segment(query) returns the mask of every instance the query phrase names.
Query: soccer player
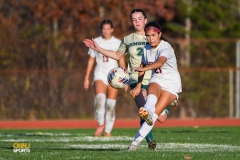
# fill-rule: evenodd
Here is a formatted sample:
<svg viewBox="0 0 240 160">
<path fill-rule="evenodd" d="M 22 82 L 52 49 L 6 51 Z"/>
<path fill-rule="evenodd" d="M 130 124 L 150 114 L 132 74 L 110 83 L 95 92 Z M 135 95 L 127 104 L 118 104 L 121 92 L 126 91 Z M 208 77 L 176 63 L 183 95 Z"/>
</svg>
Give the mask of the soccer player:
<svg viewBox="0 0 240 160">
<path fill-rule="evenodd" d="M 106 56 L 108 56 L 114 59 L 118 60 L 126 54 L 128 53 L 129 55 L 128 70 L 130 74 L 130 86 L 131 90 L 135 88 L 136 86 L 140 88 L 140 89 L 139 93 L 135 96 L 133 97 L 137 105 L 138 109 L 144 106 L 146 100 L 147 92 L 146 92 L 151 75 L 151 71 L 146 72 L 143 78 L 142 76 L 140 81 L 138 78 L 138 73 L 136 72 L 132 72 L 132 68 L 135 67 L 139 67 L 141 63 L 142 55 L 143 48 L 147 41 L 145 36 L 144 27 L 147 22 L 147 17 L 144 11 L 140 9 L 133 9 L 130 15 L 130 19 L 133 26 L 135 30 L 135 32 L 128 35 L 124 37 L 118 50 L 119 51 L 114 51 L 106 50 L 103 48 L 99 47 L 98 43 L 95 40 L 85 39 L 84 42 L 86 46 L 91 48 Z M 156 147 L 156 143 L 153 138 L 153 137 L 151 130 L 147 136 L 146 135 L 146 140 L 148 144 L 149 149 L 155 149 Z M 169 112 L 169 109 L 165 109 L 159 117 L 159 120 L 161 120 L 161 122 L 164 122 Z M 144 119 L 140 119 L 140 126 L 144 123 Z"/>
<path fill-rule="evenodd" d="M 139 109 L 139 116 L 145 120 L 144 124 L 141 126 L 133 141 L 127 150 L 135 150 L 139 144 L 148 134 L 152 129 L 156 120 L 157 120 L 159 116 L 165 109 L 168 105 L 176 99 L 178 99 L 178 95 L 182 90 L 180 74 L 179 74 L 177 66 L 177 62 L 174 50 L 168 42 L 164 40 L 162 36 L 162 32 L 161 28 L 159 24 L 155 22 L 149 22 L 145 27 L 145 34 L 148 42 L 143 49 L 142 62 L 140 67 L 136 67 L 132 68 L 133 71 L 137 71 L 140 77 L 144 75 L 146 71 L 152 71 L 152 76 L 149 82 L 147 99 L 145 105 Z M 136 96 L 135 94 L 131 92 L 132 96 Z"/>
<path fill-rule="evenodd" d="M 87 92 L 90 83 L 89 79 L 90 73 L 94 65 L 96 58 L 96 64 L 95 68 L 93 81 L 94 81 L 95 105 L 94 110 L 95 108 L 95 117 L 98 123 L 98 126 L 95 132 L 95 136 L 97 137 L 101 136 L 104 129 L 105 129 L 104 136 L 111 137 L 111 132 L 114 125 L 115 117 L 115 109 L 116 101 L 118 90 L 113 88 L 108 84 L 107 77 L 108 74 L 111 69 L 118 66 L 117 61 L 107 56 L 101 54 L 94 50 L 90 49 L 88 52 L 89 56 L 88 63 L 85 77 L 84 82 L 84 88 Z M 103 48 L 108 50 L 117 51 L 121 42 L 120 40 L 112 36 L 114 29 L 112 21 L 108 19 L 102 21 L 100 26 L 102 31 L 102 35 L 96 38 L 95 37 L 95 41 Z M 124 57 L 119 60 L 121 68 L 126 68 L 125 64 Z M 107 98 L 106 96 L 107 93 Z M 105 116 L 106 113 L 106 118 Z"/>
</svg>

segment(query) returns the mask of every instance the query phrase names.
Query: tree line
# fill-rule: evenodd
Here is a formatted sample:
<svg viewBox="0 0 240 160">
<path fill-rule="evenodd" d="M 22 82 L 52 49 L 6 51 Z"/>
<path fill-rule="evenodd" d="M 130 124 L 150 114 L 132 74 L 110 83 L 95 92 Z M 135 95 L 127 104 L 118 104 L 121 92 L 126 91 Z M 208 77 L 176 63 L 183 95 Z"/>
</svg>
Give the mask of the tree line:
<svg viewBox="0 0 240 160">
<path fill-rule="evenodd" d="M 156 21 L 162 25 L 164 35 L 174 47 L 175 51 L 179 58 L 179 68 L 228 67 L 235 67 L 236 40 L 240 37 L 240 3 L 236 0 L 221 1 L 217 0 L 133 0 L 21 0 L 0 0 L 0 69 L 1 75 L 0 82 L 0 87 L 2 92 L 1 107 L 0 113 L 21 112 L 27 107 L 33 115 L 40 110 L 43 116 L 41 117 L 51 117 L 51 115 L 44 115 L 44 111 L 50 114 L 50 111 L 58 107 L 59 115 L 69 112 L 65 110 L 66 106 L 71 106 L 76 110 L 86 106 L 86 104 L 79 103 L 79 100 L 86 100 L 93 95 L 84 95 L 80 89 L 75 87 L 71 80 L 75 79 L 74 82 L 81 83 L 81 78 L 77 77 L 79 73 L 74 70 L 82 70 L 80 77 L 83 77 L 87 62 L 87 54 L 88 48 L 84 46 L 82 41 L 86 38 L 93 38 L 99 36 L 101 32 L 100 27 L 100 23 L 103 19 L 108 18 L 112 20 L 115 28 L 114 35 L 120 39 L 124 36 L 134 31 L 131 24 L 129 15 L 132 9 L 136 8 L 140 8 L 147 12 L 148 21 Z M 220 90 L 228 90 L 228 83 L 223 79 L 227 76 L 219 70 L 216 75 L 209 74 L 207 81 L 204 73 L 190 73 L 182 72 L 183 88 L 184 92 L 181 95 L 180 104 L 191 111 L 191 115 L 196 115 L 200 111 L 209 108 L 209 104 L 202 101 L 208 99 L 213 102 L 217 103 L 211 107 L 221 107 L 214 110 L 214 114 L 219 114 L 224 109 L 228 102 L 219 102 L 229 95 L 225 92 L 216 92 L 216 90 L 207 90 L 202 94 L 202 85 L 210 86 L 215 85 Z M 89 108 L 85 108 L 86 113 L 81 113 L 85 116 L 92 112 Z M 66 74 L 61 74 L 60 69 L 71 71 Z M 32 69 L 35 72 L 29 72 L 23 75 L 21 73 Z M 77 113 L 73 111 L 66 116 Z M 27 111 L 23 114 L 30 115 Z M 14 108 L 8 108 L 9 105 Z M 180 110 L 184 110 L 183 106 Z M 183 113 L 187 113 L 186 109 Z M 218 104 L 225 104 L 221 106 Z"/>
</svg>

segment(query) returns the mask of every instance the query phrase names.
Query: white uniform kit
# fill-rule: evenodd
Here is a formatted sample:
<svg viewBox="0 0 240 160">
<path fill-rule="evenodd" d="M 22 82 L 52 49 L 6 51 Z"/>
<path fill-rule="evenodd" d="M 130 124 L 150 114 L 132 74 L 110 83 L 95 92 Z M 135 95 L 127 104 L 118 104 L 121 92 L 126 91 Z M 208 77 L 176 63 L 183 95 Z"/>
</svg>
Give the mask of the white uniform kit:
<svg viewBox="0 0 240 160">
<path fill-rule="evenodd" d="M 94 74 L 94 81 L 97 80 L 101 80 L 107 85 L 108 85 L 107 76 L 109 72 L 112 68 L 117 67 L 118 65 L 117 61 L 113 59 L 103 55 L 91 49 L 90 48 L 88 53 L 91 57 L 95 57 L 96 59 L 96 64 Z M 108 40 L 104 40 L 101 36 L 94 39 L 100 47 L 104 49 L 113 51 L 117 51 L 120 45 L 121 41 L 113 36 Z"/>
<path fill-rule="evenodd" d="M 102 93 L 101 93 L 95 96 L 95 117 L 98 122 L 99 127 L 100 126 L 104 125 L 104 118 L 106 115 L 106 120 L 105 131 L 106 133 L 110 133 L 113 127 L 115 119 L 115 110 L 116 100 L 110 99 L 106 99 L 106 95 Z M 91 49 L 89 49 L 88 53 L 91 57 L 95 57 L 96 59 L 96 64 L 94 72 L 94 76 L 93 81 L 100 80 L 106 85 L 108 85 L 108 81 L 107 78 L 109 71 L 113 68 L 118 66 L 118 65 L 117 61 L 113 59 L 103 55 Z M 117 51 L 120 45 L 121 41 L 113 36 L 108 40 L 104 40 L 101 36 L 94 39 L 100 47 L 104 49 L 113 51 Z M 106 114 L 105 112 L 106 109 Z"/>
<path fill-rule="evenodd" d="M 155 48 L 153 50 L 149 44 L 145 45 L 142 57 L 142 62 L 146 65 L 152 64 L 153 63 L 157 61 L 159 57 L 163 56 L 167 58 L 167 60 L 161 68 L 154 70 L 152 70 L 152 76 L 149 83 L 154 83 L 152 82 L 158 83 L 161 87 L 161 88 L 170 92 L 173 94 L 175 94 L 178 99 L 178 93 L 182 91 L 181 80 L 177 67 L 176 57 L 173 49 L 169 43 L 163 40 L 162 40 L 158 46 Z"/>
<path fill-rule="evenodd" d="M 145 65 L 149 65 L 154 63 L 155 62 L 161 57 L 163 56 L 167 58 L 167 60 L 160 68 L 153 70 L 152 71 L 152 76 L 149 83 L 157 83 L 160 87 L 161 85 L 161 89 L 165 90 L 173 94 L 178 98 L 178 93 L 182 91 L 181 80 L 177 67 L 177 63 L 175 54 L 173 49 L 169 43 L 163 40 L 161 40 L 160 44 L 155 48 L 154 49 L 148 44 L 144 46 L 144 49 L 142 57 L 142 61 Z M 158 98 L 153 94 L 148 94 L 147 98 L 146 103 L 144 107 L 148 112 L 151 116 L 151 119 L 153 123 L 153 125 L 149 125 L 145 122 L 141 127 L 136 135 L 134 140 L 131 145 L 133 148 L 137 146 L 152 129 L 156 120 L 157 120 L 159 116 L 155 112 L 156 104 L 158 100 Z"/>
</svg>

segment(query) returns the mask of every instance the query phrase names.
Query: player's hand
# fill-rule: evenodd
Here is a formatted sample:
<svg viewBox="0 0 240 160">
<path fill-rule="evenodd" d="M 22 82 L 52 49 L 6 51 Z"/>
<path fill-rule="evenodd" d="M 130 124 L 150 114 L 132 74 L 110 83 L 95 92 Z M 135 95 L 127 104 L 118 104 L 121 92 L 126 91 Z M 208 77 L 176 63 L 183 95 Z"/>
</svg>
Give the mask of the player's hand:
<svg viewBox="0 0 240 160">
<path fill-rule="evenodd" d="M 145 71 L 144 68 L 140 67 L 136 67 L 132 68 L 133 73 L 134 72 L 137 71 L 144 72 Z"/>
<path fill-rule="evenodd" d="M 83 41 L 86 46 L 94 50 L 98 51 L 99 47 L 95 40 L 93 39 L 86 39 Z"/>
<path fill-rule="evenodd" d="M 89 85 L 89 80 L 84 80 L 84 88 L 87 92 L 88 91 Z"/>
<path fill-rule="evenodd" d="M 124 88 L 125 92 L 128 90 L 129 86 L 128 83 Z"/>
<path fill-rule="evenodd" d="M 130 93 L 134 99 L 141 91 L 141 88 L 137 87 L 133 88 L 130 92 Z"/>
</svg>

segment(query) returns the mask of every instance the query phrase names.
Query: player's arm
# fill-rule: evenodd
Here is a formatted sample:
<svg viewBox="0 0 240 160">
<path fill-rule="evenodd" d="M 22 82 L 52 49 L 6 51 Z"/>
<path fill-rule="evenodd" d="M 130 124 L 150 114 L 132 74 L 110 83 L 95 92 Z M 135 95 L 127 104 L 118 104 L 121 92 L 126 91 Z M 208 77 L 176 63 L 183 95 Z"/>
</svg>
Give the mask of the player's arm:
<svg viewBox="0 0 240 160">
<path fill-rule="evenodd" d="M 90 56 L 89 57 L 87 67 L 85 76 L 84 81 L 84 89 L 87 91 L 89 87 L 89 78 L 90 74 L 95 62 L 95 58 Z"/>
<path fill-rule="evenodd" d="M 126 69 L 126 65 L 125 61 L 124 56 L 122 56 L 119 61 L 119 66 L 125 69 Z"/>
<path fill-rule="evenodd" d="M 98 46 L 98 45 L 94 39 L 86 39 L 83 41 L 86 46 L 104 55 L 116 60 L 120 60 L 120 59 L 124 54 L 123 52 L 115 51 L 106 50 Z"/>
<path fill-rule="evenodd" d="M 137 67 L 133 68 L 133 71 L 137 71 L 142 72 L 150 70 L 153 70 L 161 68 L 163 65 L 167 60 L 168 59 L 164 56 L 160 56 L 162 57 L 159 57 L 157 61 L 151 64 L 141 68 L 142 67 Z"/>
<path fill-rule="evenodd" d="M 143 80 L 144 74 L 145 76 L 145 72 L 144 71 L 140 71 L 138 74 L 138 84 L 136 84 L 141 86 Z M 146 66 L 145 64 L 141 63 L 140 67 L 143 68 Z"/>
<path fill-rule="evenodd" d="M 143 71 L 153 70 L 161 68 L 167 60 L 168 59 L 164 56 L 161 56 L 161 58 L 160 56 L 156 62 L 144 67 L 143 66 Z"/>
<path fill-rule="evenodd" d="M 138 73 L 138 82 L 135 88 L 130 91 L 130 93 L 134 99 L 141 91 L 141 87 L 144 75 L 146 74 L 144 73 L 146 72 L 142 71 Z M 142 63 L 141 63 L 140 67 L 138 68 L 142 68 L 146 65 Z"/>
</svg>

